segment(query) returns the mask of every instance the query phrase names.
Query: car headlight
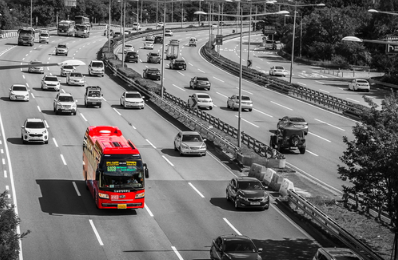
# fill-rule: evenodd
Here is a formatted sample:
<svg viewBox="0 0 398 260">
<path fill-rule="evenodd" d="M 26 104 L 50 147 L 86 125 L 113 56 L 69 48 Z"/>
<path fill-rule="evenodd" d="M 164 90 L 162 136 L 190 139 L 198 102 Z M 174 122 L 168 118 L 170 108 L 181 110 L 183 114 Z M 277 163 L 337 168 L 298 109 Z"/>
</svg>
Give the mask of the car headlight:
<svg viewBox="0 0 398 260">
<path fill-rule="evenodd" d="M 102 193 L 98 193 L 98 196 L 103 199 L 109 199 L 109 195 L 107 194 Z"/>
<path fill-rule="evenodd" d="M 206 143 L 203 143 L 200 147 L 200 148 L 205 149 L 206 149 L 207 145 L 206 147 Z"/>
<path fill-rule="evenodd" d="M 29 96 L 28 92 L 26 95 L 25 93 L 25 97 L 29 97 Z"/>
<path fill-rule="evenodd" d="M 185 149 L 189 149 L 189 145 L 183 143 L 182 142 L 181 147 Z"/>
<path fill-rule="evenodd" d="M 145 196 L 145 192 L 141 192 L 143 193 L 136 194 L 135 198 L 137 199 L 142 198 L 146 197 Z"/>
<path fill-rule="evenodd" d="M 16 95 L 15 94 L 12 90 L 10 94 L 12 95 Z"/>
<path fill-rule="evenodd" d="M 47 130 L 45 130 L 41 133 L 44 134 L 48 133 L 47 132 Z"/>
</svg>

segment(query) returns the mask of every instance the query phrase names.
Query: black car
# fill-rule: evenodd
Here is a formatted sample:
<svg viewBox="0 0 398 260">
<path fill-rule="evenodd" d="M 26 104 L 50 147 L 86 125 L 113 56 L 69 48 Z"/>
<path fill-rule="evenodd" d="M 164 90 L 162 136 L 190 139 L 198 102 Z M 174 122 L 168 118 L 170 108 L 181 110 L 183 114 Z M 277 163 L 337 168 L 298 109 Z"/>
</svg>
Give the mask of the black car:
<svg viewBox="0 0 398 260">
<path fill-rule="evenodd" d="M 159 36 L 155 36 L 154 40 L 154 44 L 158 44 L 156 43 L 162 44 L 163 42 L 163 37 L 158 35 Z"/>
<path fill-rule="evenodd" d="M 269 195 L 262 184 L 258 179 L 251 177 L 236 177 L 231 180 L 226 189 L 226 197 L 227 201 L 233 201 L 236 209 L 241 208 L 260 208 L 264 210 L 269 208 Z"/>
<path fill-rule="evenodd" d="M 186 70 L 187 65 L 186 64 L 185 60 L 180 59 L 182 60 L 173 59 L 170 63 L 169 66 L 170 69 L 179 69 Z"/>
<path fill-rule="evenodd" d="M 138 62 L 139 54 L 135 51 L 130 51 L 126 53 L 125 58 L 125 62 L 139 63 Z"/>
<path fill-rule="evenodd" d="M 159 69 L 157 68 L 147 68 L 143 70 L 143 78 L 145 79 L 160 80 L 160 78 L 161 74 Z"/>
<path fill-rule="evenodd" d="M 222 235 L 213 240 L 212 245 L 210 251 L 210 259 L 215 260 L 222 260 L 226 259 L 231 260 L 239 259 L 239 260 L 243 259 L 248 260 L 262 260 L 262 257 L 258 254 L 262 252 L 262 248 L 257 248 L 253 242 L 249 237 L 241 235 Z"/>
</svg>

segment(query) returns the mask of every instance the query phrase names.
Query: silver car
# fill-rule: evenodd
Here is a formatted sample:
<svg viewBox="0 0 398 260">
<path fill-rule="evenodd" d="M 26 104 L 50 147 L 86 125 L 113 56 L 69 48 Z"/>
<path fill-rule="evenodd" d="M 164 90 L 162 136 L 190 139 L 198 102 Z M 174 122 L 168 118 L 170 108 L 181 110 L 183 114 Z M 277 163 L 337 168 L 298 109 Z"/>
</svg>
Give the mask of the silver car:
<svg viewBox="0 0 398 260">
<path fill-rule="evenodd" d="M 180 155 L 182 156 L 186 154 L 201 155 L 205 156 L 206 154 L 207 149 L 206 142 L 205 144 L 206 139 L 203 139 L 199 133 L 194 131 L 182 131 L 177 134 L 177 135 L 174 140 L 174 149 L 175 151 L 179 151 Z"/>
<path fill-rule="evenodd" d="M 86 82 L 85 81 L 85 76 L 83 76 L 83 74 L 79 72 L 71 72 L 73 73 L 68 73 L 67 76 L 66 81 L 67 85 L 73 85 L 84 86 Z"/>
<path fill-rule="evenodd" d="M 238 110 L 239 108 L 239 95 L 233 95 L 227 99 L 227 108 L 230 108 L 234 110 Z M 242 100 L 241 104 L 241 108 L 242 110 L 247 109 L 248 111 L 252 111 L 253 107 L 253 103 L 250 97 L 248 96 L 243 96 L 242 94 L 241 98 Z"/>
</svg>

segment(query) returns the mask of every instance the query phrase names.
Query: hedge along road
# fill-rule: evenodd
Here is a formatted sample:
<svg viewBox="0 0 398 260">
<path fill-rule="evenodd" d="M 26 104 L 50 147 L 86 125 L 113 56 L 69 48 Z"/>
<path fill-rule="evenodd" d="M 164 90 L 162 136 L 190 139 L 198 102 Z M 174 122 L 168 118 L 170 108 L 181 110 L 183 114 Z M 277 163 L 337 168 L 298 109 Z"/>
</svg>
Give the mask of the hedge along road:
<svg viewBox="0 0 398 260">
<path fill-rule="evenodd" d="M 173 139 L 178 130 L 148 106 L 143 110 L 123 110 L 119 104 L 119 98 L 125 89 L 107 76 L 98 78 L 85 76 L 89 85 L 102 86 L 104 97 L 102 108 L 85 108 L 83 104 L 84 87 L 66 86 L 65 79 L 60 77 L 62 91 L 69 92 L 78 100 L 78 112 L 76 116 L 54 114 L 52 104 L 56 92 L 40 90 L 41 76 L 18 70 L 0 71 L 4 87 L 16 83 L 28 83 L 32 93 L 30 102 L 9 102 L 7 87 L 1 90 L 0 110 L 5 132 L 0 134 L 6 139 L 13 170 L 22 231 L 29 229 L 33 232 L 22 241 L 24 259 L 181 259 L 208 258 L 208 248 L 212 239 L 221 234 L 241 233 L 254 238 L 257 245 L 264 248 L 277 248 L 278 250 L 264 250 L 263 258 L 283 259 L 296 257 L 311 258 L 318 247 L 311 237 L 304 233 L 273 206 L 268 210 L 243 212 L 234 210 L 233 205 L 225 201 L 225 186 L 234 175 L 211 154 L 205 157 L 181 157 L 173 149 Z M 95 208 L 94 200 L 85 189 L 82 174 L 81 148 L 84 131 L 88 125 L 115 125 L 120 127 L 125 136 L 132 139 L 140 150 L 150 169 L 150 177 L 147 181 L 147 209 L 134 211 L 100 211 Z M 46 62 L 60 62 L 73 57 L 88 62 L 96 57 L 96 53 L 105 42 L 102 32 L 85 39 L 52 36 L 53 42 L 48 45 L 36 44 L 34 48 L 18 46 L 4 56 L 5 64 L 25 62 L 36 59 Z M 49 145 L 22 145 L 20 138 L 20 127 L 27 117 L 44 118 L 49 126 L 50 140 Z M 69 47 L 69 57 L 54 56 L 54 48 L 58 42 L 68 43 Z M 44 67 L 46 74 L 59 75 L 59 67 Z M 10 185 L 9 175 L 0 177 L 1 186 Z M 81 66 L 76 70 L 87 74 L 87 66 Z M 8 162 L 4 167 L 8 169 Z"/>
<path fill-rule="evenodd" d="M 358 91 L 353 91 L 348 89 L 348 83 L 354 78 L 367 78 L 381 75 L 381 73 L 375 72 L 346 72 L 337 74 L 337 70 L 331 71 L 324 70 L 316 66 L 306 65 L 295 61 L 293 68 L 292 82 L 311 89 L 335 96 L 353 103 L 368 106 L 368 104 L 364 101 L 363 96 L 371 97 L 375 103 L 380 105 L 385 96 L 390 94 L 388 90 L 376 87 L 372 85 L 370 92 Z M 252 68 L 260 71 L 268 75 L 269 69 L 273 66 L 283 66 L 290 74 L 290 60 L 287 60 L 277 54 L 276 50 L 264 50 L 264 47 L 260 47 L 263 35 L 256 35 L 251 37 L 250 54 L 250 58 L 253 62 Z M 239 39 L 235 39 L 225 40 L 221 49 L 221 55 L 230 60 L 239 63 Z M 244 46 L 243 53 L 243 65 L 247 64 L 248 37 L 243 37 Z M 289 73 L 284 80 L 289 81 Z"/>
<path fill-rule="evenodd" d="M 254 112 L 242 112 L 242 130 L 264 143 L 269 143 L 270 131 L 275 130 L 278 119 L 286 115 L 302 115 L 309 123 L 310 131 L 307 137 L 307 151 L 305 155 L 300 155 L 297 151 L 285 152 L 287 161 L 299 169 L 313 176 L 339 190 L 344 182 L 338 179 L 337 169 L 338 159 L 346 148 L 342 141 L 342 136 L 353 137 L 351 128 L 356 123 L 352 120 L 264 88 L 243 80 L 243 94 L 251 97 L 254 103 Z M 227 123 L 237 127 L 237 112 L 226 108 L 227 97 L 238 93 L 238 78 L 227 73 L 206 62 L 199 54 L 199 49 L 208 39 L 206 32 L 200 33 L 186 32 L 188 33 L 175 33 L 172 38 L 181 39 L 181 56 L 187 61 L 187 71 L 182 71 L 165 69 L 165 86 L 170 93 L 186 101 L 191 93 L 205 92 L 210 94 L 216 107 L 208 113 L 220 118 Z M 189 89 L 189 80 L 195 76 L 207 76 L 213 84 L 210 92 Z M 127 65 L 140 73 L 146 67 L 161 67 L 157 64 L 147 64 L 145 58 L 148 51 L 140 50 L 141 63 Z M 188 38 L 195 34 L 199 35 L 198 47 L 187 47 Z M 131 41 L 136 48 L 142 45 L 142 39 Z M 154 51 L 158 51 L 161 45 L 155 45 Z"/>
</svg>

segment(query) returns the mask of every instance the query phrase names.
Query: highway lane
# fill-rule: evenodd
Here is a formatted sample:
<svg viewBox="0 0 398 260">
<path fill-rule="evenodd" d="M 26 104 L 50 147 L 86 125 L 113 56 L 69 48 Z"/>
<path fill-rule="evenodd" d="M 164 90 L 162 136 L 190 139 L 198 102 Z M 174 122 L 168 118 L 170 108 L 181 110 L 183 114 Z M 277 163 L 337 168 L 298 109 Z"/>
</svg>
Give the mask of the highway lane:
<svg viewBox="0 0 398 260">
<path fill-rule="evenodd" d="M 253 112 L 242 112 L 242 130 L 264 143 L 268 143 L 271 132 L 275 130 L 278 119 L 286 115 L 304 115 L 310 126 L 310 132 L 307 138 L 307 153 L 302 155 L 286 152 L 288 162 L 320 179 L 336 188 L 340 189 L 343 182 L 337 178 L 336 165 L 340 163 L 338 158 L 345 149 L 342 139 L 343 135 L 352 137 L 351 128 L 354 124 L 352 120 L 340 116 L 270 90 L 258 86 L 252 83 L 243 81 L 243 93 L 251 97 L 255 106 Z M 167 91 L 183 100 L 187 100 L 190 94 L 201 91 L 189 89 L 189 81 L 192 76 L 208 76 L 212 83 L 210 94 L 216 107 L 209 113 L 236 127 L 237 123 L 237 112 L 226 108 L 227 97 L 238 93 L 237 78 L 209 64 L 198 55 L 199 48 L 185 47 L 188 36 L 184 35 L 178 37 L 176 33 L 174 38 L 180 38 L 182 47 L 182 57 L 187 61 L 188 67 L 186 71 L 175 71 L 165 68 L 165 84 Z M 146 67 L 161 67 L 157 64 L 142 63 L 127 65 L 139 72 Z M 150 51 L 140 50 L 141 57 L 146 57 L 145 53 Z M 198 46 L 205 43 L 206 39 L 200 38 Z M 140 40 L 135 40 L 132 45 L 140 46 Z M 155 45 L 155 52 L 159 49 L 161 45 Z"/>
<path fill-rule="evenodd" d="M 22 230 L 31 229 L 32 233 L 23 241 L 24 256 L 30 259 L 73 259 L 77 258 L 98 259 L 153 259 L 179 259 L 172 247 L 180 249 L 183 259 L 202 258 L 208 257 L 208 245 L 216 235 L 234 232 L 224 219 L 238 226 L 241 219 L 234 219 L 235 213 L 223 198 L 225 186 L 233 175 L 229 170 L 209 154 L 205 157 L 181 157 L 173 150 L 172 141 L 177 131 L 175 127 L 164 121 L 149 107 L 143 110 L 123 110 L 119 104 L 119 98 L 124 89 L 108 78 L 87 77 L 89 84 L 103 86 L 105 102 L 102 108 L 86 108 L 82 106 L 83 88 L 63 85 L 62 88 L 71 93 L 79 102 L 78 116 L 56 115 L 52 112 L 52 100 L 57 93 L 49 91 L 40 91 L 38 83 L 42 75 L 29 75 L 14 69 L 13 73 L 1 72 L 7 86 L 15 82 L 23 81 L 23 74 L 35 97 L 26 103 L 9 102 L 7 88 L 2 88 L 0 106 L 16 182 Z M 150 210 L 126 211 L 100 211 L 95 208 L 93 200 L 85 189 L 82 181 L 81 164 L 81 142 L 86 126 L 99 124 L 118 125 L 126 135 L 136 143 L 150 168 L 150 178 L 147 183 L 147 205 Z M 259 228 L 248 224 L 239 226 L 240 232 L 261 240 L 264 233 L 276 238 L 289 237 L 293 241 L 306 239 L 308 246 L 314 243 L 291 224 L 273 207 L 265 212 L 237 212 L 240 217 L 243 213 L 250 223 L 263 219 L 264 215 L 273 220 L 273 225 Z M 27 116 L 43 117 L 48 122 L 51 138 L 49 145 L 20 145 L 19 127 Z M 54 40 L 70 42 L 71 54 L 75 52 L 75 57 L 84 57 L 88 61 L 94 58 L 96 52 L 102 44 L 94 36 L 79 43 L 72 43 L 76 39 L 55 37 Z M 30 47 L 20 47 L 14 52 L 10 52 L 5 58 L 9 60 L 24 60 L 38 59 L 58 62 L 68 58 L 51 56 L 52 48 L 44 48 L 30 52 Z M 45 71 L 56 76 L 59 72 L 59 67 L 50 67 Z M 98 232 L 98 240 L 92 228 L 91 222 Z M 87 67 L 83 66 L 77 70 L 84 72 Z M 315 247 L 311 247 L 309 254 L 313 254 Z M 17 158 L 25 158 L 14 163 Z M 196 190 L 207 198 L 202 198 Z M 180 234 L 191 234 L 184 237 Z"/>
<path fill-rule="evenodd" d="M 324 73 L 320 67 L 307 65 L 295 62 L 293 68 L 292 82 L 312 89 L 344 99 L 351 102 L 368 106 L 368 104 L 364 101 L 363 96 L 366 96 L 372 99 L 376 104 L 380 105 L 385 96 L 389 94 L 388 90 L 372 86 L 370 92 L 358 91 L 352 91 L 348 89 L 348 82 L 351 81 L 350 78 L 355 78 L 355 76 L 352 72 L 344 76 L 344 78 L 331 74 Z M 278 65 L 279 66 L 283 66 L 290 74 L 290 60 L 286 60 L 278 55 L 276 51 L 272 50 L 264 50 L 264 47 L 260 47 L 260 42 L 261 44 L 263 35 L 256 35 L 251 37 L 251 44 L 249 48 L 248 43 L 248 36 L 244 37 L 243 42 L 244 45 L 242 58 L 244 66 L 246 65 L 248 47 L 250 50 L 250 57 L 253 62 L 252 68 L 260 71 L 268 75 L 270 67 Z M 228 59 L 239 63 L 239 39 L 224 40 L 221 50 L 221 55 Z M 362 76 L 369 77 L 366 73 L 361 72 L 357 72 L 356 77 L 364 77 Z M 289 74 L 287 77 L 282 79 L 289 81 Z"/>
</svg>

